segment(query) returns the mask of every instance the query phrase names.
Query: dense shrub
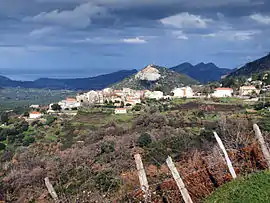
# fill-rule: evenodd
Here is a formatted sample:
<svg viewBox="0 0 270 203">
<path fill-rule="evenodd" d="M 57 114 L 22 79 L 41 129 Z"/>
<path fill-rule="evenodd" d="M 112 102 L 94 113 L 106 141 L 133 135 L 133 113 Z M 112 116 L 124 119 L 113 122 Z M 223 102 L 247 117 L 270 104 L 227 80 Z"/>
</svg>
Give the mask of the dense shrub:
<svg viewBox="0 0 270 203">
<path fill-rule="evenodd" d="M 24 112 L 23 116 L 28 117 L 29 117 L 29 112 L 27 111 L 25 112 Z"/>
<path fill-rule="evenodd" d="M 103 144 L 102 142 L 101 149 L 101 153 L 109 153 L 115 151 L 114 144 L 113 142 L 104 142 Z"/>
<path fill-rule="evenodd" d="M 24 146 L 28 146 L 34 142 L 35 142 L 35 138 L 32 136 L 25 136 L 23 140 L 23 144 Z"/>
<path fill-rule="evenodd" d="M 142 109 L 142 105 L 141 104 L 137 104 L 131 109 L 134 111 L 140 111 Z"/>
<path fill-rule="evenodd" d="M 53 104 L 51 107 L 52 110 L 56 111 L 60 111 L 61 110 L 61 106 L 58 104 Z"/>
<path fill-rule="evenodd" d="M 5 149 L 6 147 L 6 145 L 2 143 L 0 143 L 0 151 Z"/>
<path fill-rule="evenodd" d="M 0 117 L 0 122 L 3 123 L 3 124 L 8 122 L 9 118 L 9 117 L 7 113 L 2 113 Z"/>
<path fill-rule="evenodd" d="M 150 143 L 151 145 L 152 140 L 151 136 L 147 133 L 145 133 L 141 135 L 140 136 L 138 140 L 138 144 L 140 147 L 144 147 L 149 145 Z"/>
<path fill-rule="evenodd" d="M 51 125 L 57 118 L 53 116 L 48 116 L 46 119 L 46 125 Z"/>
<path fill-rule="evenodd" d="M 103 192 L 113 191 L 117 191 L 118 190 L 120 186 L 120 182 L 119 179 L 116 179 L 115 176 L 112 171 L 108 170 L 104 171 L 102 171 L 96 175 L 94 179 L 96 183 L 97 188 Z"/>
</svg>

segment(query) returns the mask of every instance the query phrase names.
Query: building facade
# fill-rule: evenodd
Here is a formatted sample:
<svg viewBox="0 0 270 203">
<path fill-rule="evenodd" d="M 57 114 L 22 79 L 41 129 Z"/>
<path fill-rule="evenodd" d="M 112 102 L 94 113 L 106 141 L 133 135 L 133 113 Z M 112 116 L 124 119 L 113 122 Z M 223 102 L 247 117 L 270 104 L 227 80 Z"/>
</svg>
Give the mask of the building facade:
<svg viewBox="0 0 270 203">
<path fill-rule="evenodd" d="M 212 93 L 212 97 L 222 98 L 223 97 L 232 97 L 233 91 L 233 89 L 231 88 L 216 88 L 213 94 Z"/>
</svg>

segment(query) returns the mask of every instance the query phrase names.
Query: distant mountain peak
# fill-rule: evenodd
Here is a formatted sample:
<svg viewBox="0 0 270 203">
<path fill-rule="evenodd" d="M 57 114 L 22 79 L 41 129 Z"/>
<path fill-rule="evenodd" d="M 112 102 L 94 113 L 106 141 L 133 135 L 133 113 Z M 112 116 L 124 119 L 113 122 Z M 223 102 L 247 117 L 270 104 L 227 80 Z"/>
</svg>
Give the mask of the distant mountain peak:
<svg viewBox="0 0 270 203">
<path fill-rule="evenodd" d="M 251 62 L 249 62 L 243 66 L 237 69 L 230 74 L 229 74 L 228 78 L 231 77 L 248 76 L 248 77 L 255 73 L 259 73 L 263 72 L 270 71 L 270 53 L 265 56 Z"/>
<path fill-rule="evenodd" d="M 178 87 L 185 85 L 197 84 L 199 83 L 195 80 L 186 75 L 177 73 L 172 70 L 156 65 L 150 64 L 132 76 L 128 78 L 127 78 L 120 82 L 113 85 L 112 88 L 117 89 L 121 89 L 125 87 L 131 88 L 134 89 L 142 89 L 140 90 L 147 89 L 154 90 L 157 88 L 162 91 L 165 92 L 169 93 L 173 88 Z"/>
<path fill-rule="evenodd" d="M 140 80 L 155 81 L 159 79 L 161 75 L 160 74 L 159 70 L 155 67 L 158 67 L 152 64 L 151 64 L 147 66 L 140 71 L 135 75 L 135 78 Z"/>
<path fill-rule="evenodd" d="M 233 71 L 229 69 L 224 69 L 218 68 L 215 64 L 211 62 L 207 63 L 201 62 L 194 66 L 189 63 L 183 63 L 179 65 L 172 68 L 171 69 L 179 73 L 182 73 L 187 75 L 201 82 L 202 83 L 206 83 L 217 80 L 220 80 L 221 77 L 229 72 Z"/>
<path fill-rule="evenodd" d="M 101 89 L 105 88 L 111 85 L 124 79 L 125 78 L 137 73 L 137 70 L 133 69 L 134 70 L 122 70 L 115 72 L 107 74 L 105 74 L 93 77 L 83 78 L 62 79 L 42 78 L 38 79 L 34 81 L 17 81 L 9 79 L 3 76 L 0 76 L 0 86 L 3 87 L 17 87 L 19 86 L 25 88 L 38 88 L 59 89 L 82 90 Z"/>
</svg>

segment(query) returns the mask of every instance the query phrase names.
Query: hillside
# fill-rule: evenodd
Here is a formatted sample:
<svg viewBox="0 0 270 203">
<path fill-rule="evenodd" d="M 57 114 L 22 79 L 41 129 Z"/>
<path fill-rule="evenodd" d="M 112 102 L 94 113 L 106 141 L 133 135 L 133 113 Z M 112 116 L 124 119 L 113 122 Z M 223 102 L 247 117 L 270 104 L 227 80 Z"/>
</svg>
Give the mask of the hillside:
<svg viewBox="0 0 270 203">
<path fill-rule="evenodd" d="M 171 70 L 173 70 L 179 73 L 182 73 L 187 75 L 194 79 L 199 81 L 202 83 L 206 83 L 218 80 L 222 79 L 221 78 L 221 76 L 225 75 L 231 72 L 232 71 L 231 69 L 219 68 L 214 64 L 212 63 L 200 63 L 194 66 L 192 64 L 188 63 L 183 63 L 179 65 L 171 68 Z"/>
<path fill-rule="evenodd" d="M 228 183 L 219 188 L 205 201 L 205 203 L 220 202 L 229 202 L 227 203 L 234 202 L 269 202 L 270 200 L 270 192 L 269 194 L 270 188 L 269 182 L 270 180 L 270 175 L 269 171 L 263 171 L 265 172 L 256 173 L 248 176 L 244 178 L 243 177 L 239 178 L 238 179 Z"/>
<path fill-rule="evenodd" d="M 85 78 L 65 79 L 57 79 L 43 78 L 33 81 L 15 81 L 3 76 L 0 76 L 0 86 L 3 87 L 13 87 L 34 88 L 42 88 L 55 89 L 55 90 L 59 89 L 78 90 L 101 89 L 102 89 L 114 83 L 118 82 L 131 75 L 137 72 L 136 70 L 122 70 L 120 71 L 119 71 L 94 77 Z"/>
<path fill-rule="evenodd" d="M 55 202 L 48 193 L 43 179 L 48 176 L 61 202 L 145 202 L 140 185 L 133 154 L 140 153 L 150 188 L 151 202 L 183 202 L 180 192 L 166 164 L 167 157 L 171 156 L 194 202 L 201 202 L 220 186 L 230 181 L 231 177 L 223 157 L 212 134 L 213 128 L 217 131 L 229 151 L 229 154 L 238 177 L 257 171 L 265 170 L 267 166 L 252 130 L 252 120 L 256 120 L 261 117 L 267 118 L 267 109 L 264 114 L 260 111 L 250 114 L 245 112 L 246 107 L 232 102 L 228 103 L 219 102 L 215 100 L 189 99 L 180 99 L 169 101 L 146 100 L 141 106 L 141 111 L 131 110 L 126 114 L 114 114 L 114 109 L 109 106 L 93 106 L 80 109 L 77 115 L 71 118 L 66 115 L 44 115 L 45 120 L 27 121 L 18 118 L 3 116 L 0 121 L 0 126 L 3 121 L 8 124 L 0 129 L 0 171 L 1 175 L 0 194 L 6 202 L 42 202 L 51 203 Z M 249 190 L 232 191 L 232 197 L 237 195 L 239 191 L 244 191 L 240 195 L 252 196 L 269 201 L 269 173 L 255 181 L 251 181 L 244 187 Z M 221 190 L 220 194 L 229 196 L 230 190 Z M 270 136 L 265 136 L 267 144 Z M 219 199 L 215 202 L 227 202 Z"/>
<path fill-rule="evenodd" d="M 112 86 L 113 88 L 118 89 L 125 87 L 136 89 L 162 90 L 163 91 L 168 93 L 169 92 L 175 87 L 179 87 L 185 85 L 199 84 L 197 83 L 199 82 L 195 80 L 186 75 L 177 73 L 177 72 L 171 70 L 164 67 L 160 67 L 155 65 L 149 65 L 137 73 Z"/>
<path fill-rule="evenodd" d="M 253 75 L 254 74 L 262 73 L 265 72 L 270 71 L 270 54 L 267 55 L 261 58 L 254 61 L 248 63 L 242 67 L 238 69 L 231 73 L 228 77 L 241 77 L 239 76 L 249 77 Z"/>
</svg>

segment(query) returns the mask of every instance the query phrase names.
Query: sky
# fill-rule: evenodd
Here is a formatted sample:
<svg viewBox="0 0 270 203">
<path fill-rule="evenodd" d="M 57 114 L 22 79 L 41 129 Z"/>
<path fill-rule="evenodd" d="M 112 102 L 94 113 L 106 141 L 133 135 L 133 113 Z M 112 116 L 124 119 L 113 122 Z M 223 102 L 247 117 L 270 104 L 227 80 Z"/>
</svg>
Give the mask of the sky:
<svg viewBox="0 0 270 203">
<path fill-rule="evenodd" d="M 64 78 L 87 77 L 127 69 L 141 69 L 147 65 L 152 63 L 163 66 L 171 67 L 187 61 L 193 64 L 204 62 L 213 62 L 221 68 L 236 68 L 265 55 L 270 51 L 270 0 L 265 0 L 0 0 L 0 75 L 8 76 L 13 79 L 24 80 L 33 80 L 41 77 Z"/>
</svg>

